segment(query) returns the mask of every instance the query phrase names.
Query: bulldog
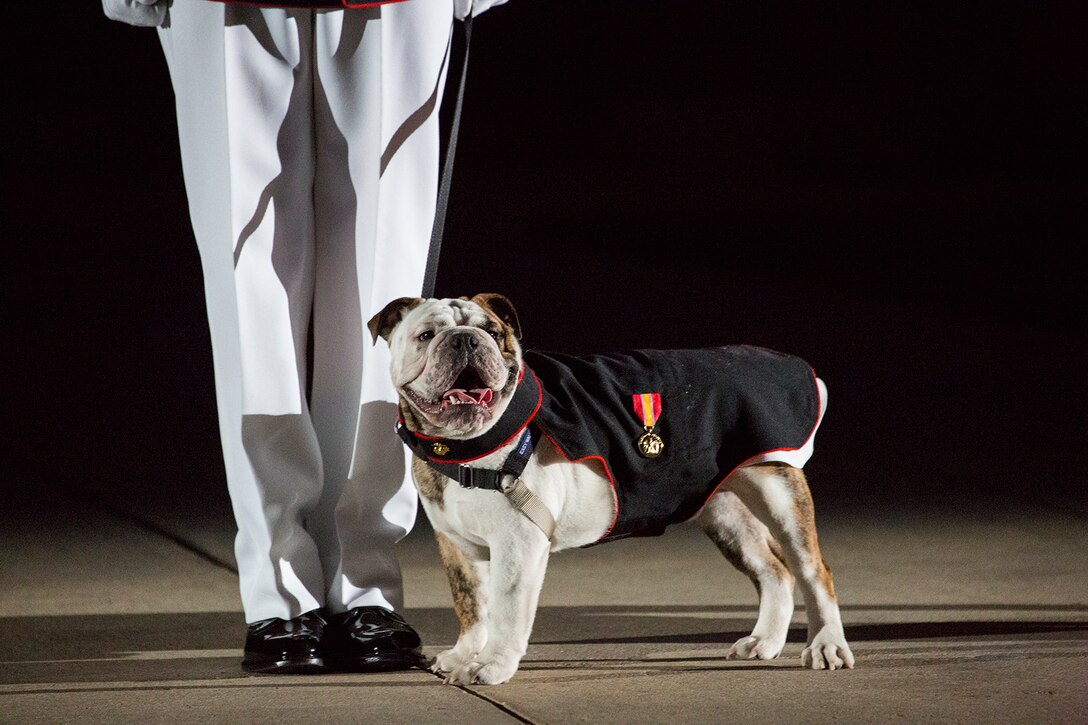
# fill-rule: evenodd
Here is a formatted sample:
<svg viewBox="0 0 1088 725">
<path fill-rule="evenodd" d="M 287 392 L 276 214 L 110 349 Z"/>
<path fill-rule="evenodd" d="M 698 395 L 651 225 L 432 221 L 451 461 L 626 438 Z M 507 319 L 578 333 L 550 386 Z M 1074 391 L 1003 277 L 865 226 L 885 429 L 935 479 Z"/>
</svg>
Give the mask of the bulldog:
<svg viewBox="0 0 1088 725">
<path fill-rule="evenodd" d="M 800 660 L 805 669 L 852 669 L 855 659 L 845 638 L 830 569 L 819 551 L 810 492 L 802 470 L 826 406 L 826 386 L 801 359 L 760 348 L 735 346 L 702 350 L 642 351 L 578 357 L 521 350 L 521 327 L 513 304 L 500 294 L 479 294 L 469 299 L 400 298 L 391 302 L 368 323 L 374 342 L 383 337 L 391 350 L 391 375 L 399 395 L 398 434 L 413 451 L 412 476 L 436 536 L 461 631 L 455 645 L 437 656 L 431 668 L 452 684 L 498 684 L 510 680 L 526 652 L 550 552 L 633 536 L 657 535 L 672 523 L 694 519 L 733 565 L 754 582 L 760 602 L 754 630 L 727 650 L 728 659 L 774 659 L 782 652 L 792 614 L 794 581 L 799 582 L 808 614 L 808 638 Z"/>
</svg>

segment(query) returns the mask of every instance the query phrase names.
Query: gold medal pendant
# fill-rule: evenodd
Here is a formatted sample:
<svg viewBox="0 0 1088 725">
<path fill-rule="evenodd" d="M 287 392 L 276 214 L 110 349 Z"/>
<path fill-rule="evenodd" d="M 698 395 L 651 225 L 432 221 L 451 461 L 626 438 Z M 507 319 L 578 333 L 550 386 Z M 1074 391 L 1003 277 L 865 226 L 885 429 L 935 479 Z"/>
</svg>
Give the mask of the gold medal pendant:
<svg viewBox="0 0 1088 725">
<path fill-rule="evenodd" d="M 647 458 L 655 458 L 661 455 L 664 449 L 664 443 L 662 438 L 654 432 L 653 426 L 647 426 L 642 436 L 640 436 L 637 442 L 638 449 L 641 455 Z"/>
<path fill-rule="evenodd" d="M 633 410 L 643 424 L 645 432 L 638 438 L 636 443 L 639 453 L 645 458 L 655 458 L 660 456 L 664 449 L 663 439 L 655 431 L 655 426 L 661 415 L 662 409 L 661 397 L 659 393 L 649 392 L 651 393 L 638 393 L 632 395 Z"/>
</svg>

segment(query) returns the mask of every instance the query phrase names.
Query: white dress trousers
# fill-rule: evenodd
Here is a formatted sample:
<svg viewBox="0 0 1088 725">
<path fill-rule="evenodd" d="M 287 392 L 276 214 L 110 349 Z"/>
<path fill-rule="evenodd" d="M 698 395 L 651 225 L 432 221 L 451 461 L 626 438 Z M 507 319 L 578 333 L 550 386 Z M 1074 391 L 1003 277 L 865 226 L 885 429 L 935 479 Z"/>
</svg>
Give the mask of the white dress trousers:
<svg viewBox="0 0 1088 725">
<path fill-rule="evenodd" d="M 402 609 L 401 575 L 393 547 L 415 523 L 417 499 L 408 475 L 407 452 L 395 434 L 396 398 L 390 379 L 387 347 L 371 345 L 365 323 L 392 298 L 419 295 L 435 208 L 439 149 L 438 119 L 453 21 L 452 0 L 412 0 L 359 10 L 268 9 L 200 0 L 174 0 L 160 35 L 175 92 L 182 162 L 193 228 L 201 256 L 212 345 L 220 430 L 228 485 L 238 529 L 236 552 L 245 619 L 290 618 L 325 605 L 332 613 L 363 605 Z"/>
</svg>

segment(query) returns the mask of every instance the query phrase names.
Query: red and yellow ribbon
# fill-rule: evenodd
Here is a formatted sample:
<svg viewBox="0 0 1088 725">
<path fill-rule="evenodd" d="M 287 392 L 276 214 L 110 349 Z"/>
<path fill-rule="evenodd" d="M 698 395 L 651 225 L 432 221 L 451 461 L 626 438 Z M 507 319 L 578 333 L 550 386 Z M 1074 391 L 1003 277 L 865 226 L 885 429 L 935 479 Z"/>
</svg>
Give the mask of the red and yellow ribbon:
<svg viewBox="0 0 1088 725">
<path fill-rule="evenodd" d="M 634 411 L 647 428 L 653 427 L 661 416 L 662 408 L 660 393 L 640 393 L 632 395 Z"/>
</svg>

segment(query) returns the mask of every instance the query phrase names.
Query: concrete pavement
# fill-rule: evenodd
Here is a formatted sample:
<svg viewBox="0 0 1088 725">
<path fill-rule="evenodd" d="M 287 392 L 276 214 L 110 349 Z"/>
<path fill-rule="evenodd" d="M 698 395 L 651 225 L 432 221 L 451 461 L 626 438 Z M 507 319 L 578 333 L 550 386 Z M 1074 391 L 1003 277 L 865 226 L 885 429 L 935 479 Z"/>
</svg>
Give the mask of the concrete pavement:
<svg viewBox="0 0 1088 725">
<path fill-rule="evenodd" d="M 822 546 L 834 569 L 848 635 L 858 659 L 857 670 L 831 673 L 800 670 L 804 615 L 800 609 L 783 658 L 762 664 L 724 660 L 727 645 L 750 630 L 755 614 L 755 593 L 693 526 L 674 527 L 661 539 L 622 542 L 553 556 L 528 657 L 512 683 L 495 687 L 454 688 L 421 671 L 371 675 L 247 677 L 238 668 L 244 624 L 237 601 L 235 575 L 220 560 L 229 554 L 230 514 L 215 501 L 200 517 L 171 514 L 168 508 L 121 511 L 108 502 L 79 499 L 11 503 L 3 512 L 0 606 L 5 642 L 0 659 L 0 723 L 127 722 L 542 722 L 888 722 L 1084 722 L 1088 714 L 1088 539 L 1083 518 L 1040 505 L 998 500 L 951 512 L 938 501 L 821 506 L 816 495 Z M 457 627 L 429 528 L 423 520 L 402 545 L 409 619 L 421 632 L 429 655 L 453 644 Z"/>
</svg>

